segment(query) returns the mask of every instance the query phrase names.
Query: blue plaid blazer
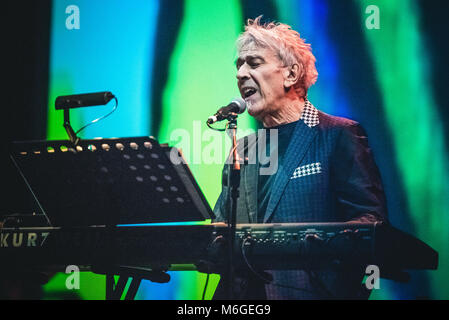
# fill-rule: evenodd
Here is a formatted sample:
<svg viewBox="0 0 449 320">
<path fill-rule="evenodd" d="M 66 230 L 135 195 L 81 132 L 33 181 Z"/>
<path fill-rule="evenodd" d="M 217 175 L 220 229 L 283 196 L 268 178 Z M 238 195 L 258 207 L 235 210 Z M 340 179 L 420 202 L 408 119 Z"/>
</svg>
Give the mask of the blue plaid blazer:
<svg viewBox="0 0 449 320">
<path fill-rule="evenodd" d="M 379 172 L 368 144 L 367 135 L 359 123 L 348 119 L 329 115 L 318 110 L 307 101 L 303 113 L 294 130 L 282 163 L 278 168 L 263 223 L 311 222 L 342 222 L 349 221 L 362 222 L 386 220 L 387 214 L 385 197 Z M 350 270 L 338 271 L 331 270 L 320 272 L 292 271 L 268 271 L 274 279 L 269 285 L 250 275 L 236 277 L 235 290 L 235 297 L 243 299 L 288 299 L 367 298 L 369 294 L 361 284 L 364 270 Z M 257 186 L 259 170 L 258 164 L 244 164 L 241 167 L 239 198 L 237 202 L 237 223 L 258 223 L 257 218 Z M 229 188 L 227 184 L 228 166 L 224 165 L 222 179 L 222 191 L 213 210 L 216 216 L 215 222 L 225 221 L 230 208 L 229 199 Z M 238 142 L 244 144 L 242 159 L 256 148 L 256 139 L 243 139 Z M 216 291 L 214 298 L 225 298 L 221 282 Z"/>
</svg>

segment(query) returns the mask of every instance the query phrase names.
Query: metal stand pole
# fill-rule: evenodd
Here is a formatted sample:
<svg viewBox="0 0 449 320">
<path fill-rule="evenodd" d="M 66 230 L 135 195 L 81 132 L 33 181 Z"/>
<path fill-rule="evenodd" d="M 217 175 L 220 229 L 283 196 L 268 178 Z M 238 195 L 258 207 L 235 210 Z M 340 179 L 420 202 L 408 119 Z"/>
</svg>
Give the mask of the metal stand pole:
<svg viewBox="0 0 449 320">
<path fill-rule="evenodd" d="M 228 130 L 229 128 L 232 132 L 233 152 L 232 158 L 233 158 L 232 164 L 230 164 L 229 176 L 230 196 L 231 209 L 228 216 L 228 226 L 229 230 L 228 235 L 228 273 L 228 297 L 230 300 L 234 298 L 233 290 L 234 274 L 234 266 L 233 264 L 234 252 L 235 234 L 237 218 L 237 200 L 239 196 L 240 174 L 240 165 L 238 157 L 236 140 L 237 122 L 237 116 L 233 116 L 229 122 Z"/>
</svg>

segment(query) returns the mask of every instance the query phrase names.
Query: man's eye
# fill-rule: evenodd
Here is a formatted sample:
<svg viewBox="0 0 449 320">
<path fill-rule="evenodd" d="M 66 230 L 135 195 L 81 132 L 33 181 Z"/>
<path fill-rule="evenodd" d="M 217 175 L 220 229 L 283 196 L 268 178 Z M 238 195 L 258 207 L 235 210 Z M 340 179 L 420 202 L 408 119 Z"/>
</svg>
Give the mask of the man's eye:
<svg viewBox="0 0 449 320">
<path fill-rule="evenodd" d="M 237 70 L 239 70 L 241 66 L 245 64 L 246 63 L 252 68 L 257 68 L 260 64 L 261 66 L 261 61 L 255 60 L 246 60 L 248 61 L 237 62 L 236 65 Z"/>
<path fill-rule="evenodd" d="M 258 61 L 252 61 L 248 62 L 249 65 L 254 68 L 259 66 L 260 64 L 260 62 Z"/>
</svg>

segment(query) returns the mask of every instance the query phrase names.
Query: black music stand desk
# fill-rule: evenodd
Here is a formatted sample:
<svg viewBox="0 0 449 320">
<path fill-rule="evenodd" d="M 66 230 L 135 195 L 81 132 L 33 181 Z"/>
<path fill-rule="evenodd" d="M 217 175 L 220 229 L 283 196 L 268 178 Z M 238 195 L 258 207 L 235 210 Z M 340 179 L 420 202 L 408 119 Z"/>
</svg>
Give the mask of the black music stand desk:
<svg viewBox="0 0 449 320">
<path fill-rule="evenodd" d="M 11 144 L 11 158 L 49 223 L 51 227 L 60 227 L 64 228 L 102 226 L 113 230 L 119 225 L 195 221 L 201 221 L 214 218 L 213 212 L 204 197 L 190 170 L 177 149 L 159 144 L 157 140 L 151 137 L 122 138 L 82 140 L 75 146 L 67 140 L 15 142 Z M 94 267 L 94 272 L 107 274 L 107 298 L 120 298 L 117 290 L 123 290 L 124 284 L 122 279 L 115 285 L 113 274 L 119 274 L 138 279 L 144 278 L 158 282 L 169 282 L 169 275 L 164 272 L 128 267 L 103 265 Z M 135 292 L 126 296 L 133 299 L 139 285 L 135 283 L 129 287 Z"/>
</svg>

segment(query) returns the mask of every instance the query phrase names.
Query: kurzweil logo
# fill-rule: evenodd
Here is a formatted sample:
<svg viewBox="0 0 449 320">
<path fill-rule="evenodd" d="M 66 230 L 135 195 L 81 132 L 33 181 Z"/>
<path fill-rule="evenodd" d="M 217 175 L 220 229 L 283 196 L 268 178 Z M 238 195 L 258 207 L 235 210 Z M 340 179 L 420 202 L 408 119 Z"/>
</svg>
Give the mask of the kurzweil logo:
<svg viewBox="0 0 449 320">
<path fill-rule="evenodd" d="M 49 232 L 2 232 L 0 235 L 0 248 L 15 247 L 31 247 L 42 246 L 42 245 L 49 234 Z"/>
</svg>

